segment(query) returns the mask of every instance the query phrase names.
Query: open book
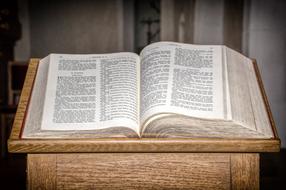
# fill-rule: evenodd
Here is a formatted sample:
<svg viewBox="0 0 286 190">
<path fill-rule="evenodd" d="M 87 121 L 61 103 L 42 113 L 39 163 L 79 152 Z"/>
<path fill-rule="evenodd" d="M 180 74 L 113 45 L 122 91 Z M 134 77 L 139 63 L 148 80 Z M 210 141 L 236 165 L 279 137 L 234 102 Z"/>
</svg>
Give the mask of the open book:
<svg viewBox="0 0 286 190">
<path fill-rule="evenodd" d="M 225 46 L 213 45 L 196 45 L 168 42 L 160 42 L 146 46 L 139 55 L 133 53 L 91 54 L 82 55 L 62 54 L 51 54 L 40 61 L 38 67 L 22 133 L 22 138 L 77 138 L 110 137 L 207 137 L 230 138 L 273 138 L 273 133 L 267 111 L 259 85 L 252 60 Z"/>
</svg>

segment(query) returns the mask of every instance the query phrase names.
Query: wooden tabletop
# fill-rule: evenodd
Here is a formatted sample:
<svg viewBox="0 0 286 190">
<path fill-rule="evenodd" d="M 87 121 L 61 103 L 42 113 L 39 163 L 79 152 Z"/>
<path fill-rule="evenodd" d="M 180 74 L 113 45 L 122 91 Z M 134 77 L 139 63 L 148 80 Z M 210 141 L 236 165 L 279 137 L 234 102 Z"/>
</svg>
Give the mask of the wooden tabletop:
<svg viewBox="0 0 286 190">
<path fill-rule="evenodd" d="M 274 138 L 272 139 L 238 139 L 216 138 L 140 138 L 105 138 L 63 139 L 21 139 L 20 135 L 30 95 L 32 90 L 33 84 L 37 70 L 37 66 L 39 62 L 39 59 L 31 59 L 27 73 L 19 104 L 18 107 L 10 137 L 8 141 L 8 151 L 14 153 L 62 153 L 71 152 L 75 153 L 80 152 L 276 152 L 280 150 L 280 141 L 277 134 L 274 123 L 263 87 L 259 73 L 257 73 L 259 83 L 261 84 L 261 88 L 265 101 L 271 123 L 273 128 Z M 255 62 L 254 64 L 257 69 L 257 66 Z"/>
</svg>

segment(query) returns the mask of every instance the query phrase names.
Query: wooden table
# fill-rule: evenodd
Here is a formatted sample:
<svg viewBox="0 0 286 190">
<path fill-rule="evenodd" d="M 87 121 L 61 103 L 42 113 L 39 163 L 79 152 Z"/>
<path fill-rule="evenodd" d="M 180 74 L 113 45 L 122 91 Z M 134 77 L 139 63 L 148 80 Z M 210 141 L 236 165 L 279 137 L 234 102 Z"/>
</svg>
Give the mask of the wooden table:
<svg viewBox="0 0 286 190">
<path fill-rule="evenodd" d="M 277 135 L 270 111 L 269 116 L 272 123 L 275 138 L 271 139 L 236 139 L 206 138 L 171 139 L 141 139 L 131 138 L 87 139 L 21 139 L 20 135 L 24 117 L 31 91 L 34 78 L 36 71 L 36 67 L 30 66 L 28 71 L 10 138 L 8 142 L 8 148 L 10 152 L 17 153 L 27 153 L 27 171 L 28 189 L 259 189 L 259 153 L 264 152 L 277 152 L 280 148 L 280 141 Z"/>
</svg>

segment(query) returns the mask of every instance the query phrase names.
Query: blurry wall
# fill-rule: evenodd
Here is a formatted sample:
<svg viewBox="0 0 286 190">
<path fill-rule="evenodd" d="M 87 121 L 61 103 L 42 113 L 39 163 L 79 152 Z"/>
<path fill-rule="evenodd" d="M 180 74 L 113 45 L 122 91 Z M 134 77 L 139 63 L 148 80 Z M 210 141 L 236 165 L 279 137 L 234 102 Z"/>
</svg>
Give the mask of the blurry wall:
<svg viewBox="0 0 286 190">
<path fill-rule="evenodd" d="M 244 29 L 245 45 L 245 53 L 250 57 L 257 59 L 260 70 L 270 105 L 278 131 L 279 137 L 281 138 L 283 147 L 286 148 L 286 10 L 286 1 L 281 0 L 271 1 L 252 0 L 248 5 L 249 12 L 247 13 L 248 17 L 248 26 Z"/>
<path fill-rule="evenodd" d="M 124 46 L 123 41 L 123 5 L 121 0 L 113 0 L 97 1 L 89 0 L 79 1 L 75 0 L 45 1 L 27 0 L 25 1 L 19 1 L 20 22 L 22 23 L 23 37 L 21 41 L 19 41 L 16 47 L 15 58 L 17 60 L 27 60 L 30 56 L 35 57 L 43 57 L 51 53 L 98 53 L 122 51 Z"/>
<path fill-rule="evenodd" d="M 30 20 L 28 4 L 27 0 L 21 0 L 23 1 L 18 1 L 18 11 L 19 21 L 21 24 L 21 30 L 22 30 L 21 34 L 21 38 L 20 40 L 16 42 L 16 45 L 14 49 L 14 54 L 15 58 L 13 58 L 17 61 L 26 61 L 30 58 L 31 54 L 30 37 Z"/>
<path fill-rule="evenodd" d="M 279 134 L 284 148 L 286 147 L 286 21 L 286 1 L 280 0 L 273 1 L 267 0 L 182 0 L 178 1 L 172 0 L 161 0 L 161 40 L 168 40 L 201 44 L 225 44 L 257 60 Z M 63 53 L 97 53 L 123 51 L 134 51 L 134 0 L 76 1 L 51 1 L 19 0 L 19 19 L 22 25 L 22 39 L 18 41 L 15 50 L 15 60 L 24 61 L 32 57 L 43 57 L 52 52 Z"/>
<path fill-rule="evenodd" d="M 201 1 L 199 0 L 195 2 L 195 6 L 194 27 L 194 37 L 193 39 L 194 43 L 199 44 L 223 44 L 223 31 L 224 27 L 223 23 L 224 19 L 224 1 L 222 0 L 218 0 L 214 1 L 210 0 L 203 0 Z"/>
</svg>

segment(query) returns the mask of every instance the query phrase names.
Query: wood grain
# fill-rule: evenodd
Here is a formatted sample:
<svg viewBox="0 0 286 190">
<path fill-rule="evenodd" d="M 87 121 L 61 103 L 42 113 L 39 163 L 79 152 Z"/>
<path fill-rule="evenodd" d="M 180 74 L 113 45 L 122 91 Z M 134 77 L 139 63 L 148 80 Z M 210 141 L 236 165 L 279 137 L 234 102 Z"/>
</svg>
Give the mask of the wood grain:
<svg viewBox="0 0 286 190">
<path fill-rule="evenodd" d="M 54 189 L 230 189 L 230 166 L 228 154 L 208 154 L 164 153 L 160 154 L 156 153 L 100 153 L 98 154 L 62 154 L 44 155 L 44 157 L 49 157 L 50 161 L 44 161 L 42 155 L 36 154 L 32 157 L 36 159 L 36 163 L 43 163 L 43 169 L 49 163 L 51 167 L 56 167 L 56 173 L 54 178 L 48 179 L 51 172 L 45 173 L 47 181 L 51 180 L 53 184 L 56 177 L 56 188 L 53 186 Z M 43 189 L 48 189 L 45 182 L 39 181 L 40 184 L 31 184 L 32 190 L 34 185 Z M 39 169 L 35 166 L 34 170 Z M 28 171 L 33 173 L 33 170 Z M 42 170 L 39 172 L 45 172 Z M 33 182 L 37 180 L 35 178 Z"/>
<path fill-rule="evenodd" d="M 79 152 L 275 152 L 280 150 L 280 141 L 274 140 L 265 140 L 229 139 L 208 139 L 210 138 L 202 139 L 156 139 L 146 138 L 142 139 L 130 138 L 109 138 L 105 139 L 74 139 L 34 140 L 15 140 L 9 141 L 9 145 L 8 148 L 10 152 L 17 153 L 56 153 Z"/>
<path fill-rule="evenodd" d="M 50 154 L 52 155 L 46 154 L 28 154 L 27 161 L 27 171 L 28 189 L 32 190 L 35 189 L 56 189 L 56 154 Z"/>
<path fill-rule="evenodd" d="M 231 178 L 232 182 L 231 182 L 233 190 L 240 189 L 249 189 L 254 190 L 259 189 L 259 154 L 232 154 L 231 157 Z"/>
<path fill-rule="evenodd" d="M 29 189 L 255 189 L 259 189 L 259 154 L 253 153 L 71 153 L 67 154 L 28 154 L 28 185 Z"/>
</svg>

